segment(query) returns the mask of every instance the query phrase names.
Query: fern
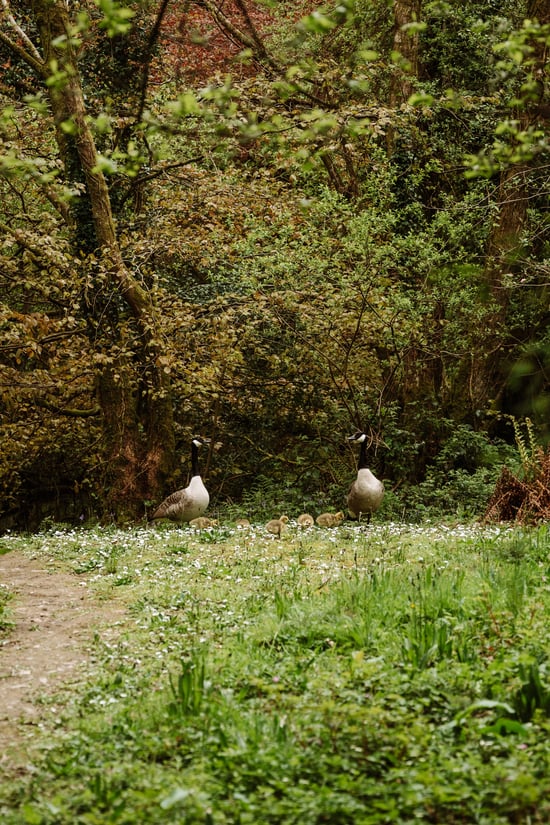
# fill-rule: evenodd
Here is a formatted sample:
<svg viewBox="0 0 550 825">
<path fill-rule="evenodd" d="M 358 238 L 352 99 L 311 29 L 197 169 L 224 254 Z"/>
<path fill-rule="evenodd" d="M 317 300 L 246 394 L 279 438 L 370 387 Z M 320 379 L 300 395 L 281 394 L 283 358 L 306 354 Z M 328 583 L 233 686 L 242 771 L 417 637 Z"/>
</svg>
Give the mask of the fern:
<svg viewBox="0 0 550 825">
<path fill-rule="evenodd" d="M 504 416 L 511 421 L 513 427 L 516 446 L 519 454 L 522 468 L 525 478 L 529 479 L 536 476 L 540 463 L 542 449 L 537 442 L 533 422 L 527 417 L 523 422 L 519 421 L 511 413 Z"/>
</svg>

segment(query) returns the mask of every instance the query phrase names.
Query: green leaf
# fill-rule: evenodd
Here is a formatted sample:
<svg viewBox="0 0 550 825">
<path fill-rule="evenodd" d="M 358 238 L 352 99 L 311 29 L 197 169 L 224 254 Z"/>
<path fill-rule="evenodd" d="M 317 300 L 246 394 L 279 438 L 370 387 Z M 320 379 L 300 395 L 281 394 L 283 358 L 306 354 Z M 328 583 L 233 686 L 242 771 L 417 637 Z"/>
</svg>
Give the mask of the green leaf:
<svg viewBox="0 0 550 825">
<path fill-rule="evenodd" d="M 509 704 L 496 700 L 482 699 L 473 703 L 458 714 L 457 719 L 463 720 L 479 711 L 492 710 L 498 709 L 499 710 L 503 710 L 511 716 L 515 715 L 514 710 Z"/>
<path fill-rule="evenodd" d="M 179 803 L 184 801 L 192 794 L 191 790 L 179 787 L 178 787 L 168 796 L 163 799 L 160 803 L 160 807 L 165 810 L 169 809 L 173 807 Z"/>
<path fill-rule="evenodd" d="M 112 174 L 118 172 L 119 170 L 118 164 L 111 158 L 109 158 L 103 155 L 98 155 L 96 164 L 93 171 L 96 172 L 101 172 L 105 174 Z"/>
<path fill-rule="evenodd" d="M 426 93 L 418 92 L 411 95 L 408 101 L 409 105 L 416 107 L 423 106 L 429 106 L 433 105 L 434 101 L 434 96 L 430 94 Z"/>
<path fill-rule="evenodd" d="M 401 30 L 407 33 L 413 35 L 425 31 L 427 28 L 427 23 L 418 21 L 414 21 L 409 23 L 404 24 L 401 28 Z"/>
<path fill-rule="evenodd" d="M 65 134 L 69 134 L 74 135 L 77 131 L 77 126 L 73 119 L 68 119 L 60 123 L 60 128 Z"/>
<path fill-rule="evenodd" d="M 103 134 L 107 133 L 111 131 L 111 120 L 107 114 L 102 112 L 98 116 L 94 121 L 94 125 L 97 132 Z"/>
<path fill-rule="evenodd" d="M 527 735 L 527 728 L 518 721 L 504 717 L 499 717 L 495 722 L 490 725 L 484 727 L 481 731 L 485 734 L 492 734 L 502 736 L 510 734 L 519 735 Z"/>
<path fill-rule="evenodd" d="M 109 37 L 127 33 L 131 27 L 131 19 L 135 16 L 135 12 L 129 8 L 116 2 L 116 0 L 96 0 L 96 4 L 102 12 L 104 16 L 100 23 L 100 27 L 106 29 Z"/>
<path fill-rule="evenodd" d="M 195 96 L 192 92 L 186 92 L 180 95 L 179 95 L 177 99 L 166 104 L 167 110 L 172 112 L 176 117 L 184 117 L 190 115 L 201 114 L 201 108 Z"/>
<path fill-rule="evenodd" d="M 301 20 L 299 27 L 308 32 L 318 34 L 323 34 L 333 29 L 337 26 L 336 22 L 326 15 L 317 10 Z"/>
<path fill-rule="evenodd" d="M 380 53 L 372 49 L 367 49 L 362 49 L 357 52 L 357 56 L 362 60 L 366 62 L 371 62 L 375 61 L 380 57 Z"/>
<path fill-rule="evenodd" d="M 26 825 L 40 825 L 43 821 L 43 817 L 41 813 L 33 806 L 26 803 L 23 807 L 22 812 Z"/>
</svg>

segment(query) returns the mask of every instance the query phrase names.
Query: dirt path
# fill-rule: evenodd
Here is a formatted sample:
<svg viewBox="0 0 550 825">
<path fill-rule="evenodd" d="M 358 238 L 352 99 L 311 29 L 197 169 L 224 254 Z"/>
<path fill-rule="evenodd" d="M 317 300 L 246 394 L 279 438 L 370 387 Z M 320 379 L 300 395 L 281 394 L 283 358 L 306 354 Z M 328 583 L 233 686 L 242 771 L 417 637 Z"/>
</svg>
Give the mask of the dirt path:
<svg viewBox="0 0 550 825">
<path fill-rule="evenodd" d="M 89 644 L 95 629 L 100 629 L 111 638 L 117 633 L 116 623 L 123 619 L 123 610 L 109 604 L 99 604 L 89 595 L 85 583 L 71 574 L 45 571 L 39 560 L 30 559 L 15 550 L 0 556 L 0 582 L 16 594 L 9 611 L 16 627 L 0 642 L 0 771 L 21 769 L 31 758 L 33 743 L 42 722 L 56 710 L 43 701 L 66 683 L 76 680 L 89 660 Z"/>
</svg>

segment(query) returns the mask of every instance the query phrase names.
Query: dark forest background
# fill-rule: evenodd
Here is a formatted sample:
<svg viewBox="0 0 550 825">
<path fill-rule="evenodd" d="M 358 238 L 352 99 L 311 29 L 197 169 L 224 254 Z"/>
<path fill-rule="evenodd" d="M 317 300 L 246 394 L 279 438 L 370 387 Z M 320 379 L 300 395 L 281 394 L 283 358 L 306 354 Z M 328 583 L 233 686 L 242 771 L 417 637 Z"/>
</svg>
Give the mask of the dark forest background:
<svg viewBox="0 0 550 825">
<path fill-rule="evenodd" d="M 33 529 L 44 521 L 141 520 L 151 505 L 187 479 L 190 437 L 200 433 L 213 439 L 202 465 L 214 508 L 258 513 L 279 508 L 341 506 L 356 463 L 345 438 L 360 427 L 370 433 L 372 467 L 387 485 L 382 518 L 481 515 L 503 466 L 524 471 L 548 440 L 549 292 L 549 233 L 548 58 L 550 2 L 360 0 L 318 7 L 309 2 L 199 2 L 81 3 L 74 12 L 59 1 L 12 2 L 0 15 L 0 523 L 4 529 Z"/>
</svg>

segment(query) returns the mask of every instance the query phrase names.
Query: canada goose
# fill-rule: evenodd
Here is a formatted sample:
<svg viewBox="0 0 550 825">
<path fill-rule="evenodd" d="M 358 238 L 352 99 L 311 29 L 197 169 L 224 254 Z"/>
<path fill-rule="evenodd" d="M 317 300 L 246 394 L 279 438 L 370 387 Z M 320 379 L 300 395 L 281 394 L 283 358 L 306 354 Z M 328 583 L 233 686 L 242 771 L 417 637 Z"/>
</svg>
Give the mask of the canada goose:
<svg viewBox="0 0 550 825">
<path fill-rule="evenodd" d="M 297 522 L 298 526 L 299 526 L 303 529 L 309 528 L 314 524 L 314 520 L 312 516 L 308 513 L 304 513 L 298 517 Z"/>
<path fill-rule="evenodd" d="M 278 519 L 273 519 L 268 522 L 265 526 L 268 531 L 279 538 L 281 537 L 282 532 L 286 529 L 286 525 L 288 522 L 288 516 L 283 515 Z"/>
<path fill-rule="evenodd" d="M 236 527 L 239 528 L 244 529 L 250 527 L 251 525 L 249 520 L 245 518 L 240 518 L 236 520 Z"/>
<path fill-rule="evenodd" d="M 201 478 L 198 465 L 198 451 L 202 445 L 210 443 L 210 439 L 195 437 L 191 443 L 191 454 L 192 476 L 188 486 L 171 494 L 161 503 L 152 516 L 153 520 L 164 518 L 177 522 L 188 522 L 202 515 L 209 505 L 209 495 Z"/>
<path fill-rule="evenodd" d="M 349 514 L 352 519 L 360 519 L 362 515 L 366 515 L 368 524 L 372 514 L 380 507 L 384 494 L 384 484 L 378 480 L 368 467 L 366 452 L 367 433 L 357 432 L 347 440 L 354 442 L 359 442 L 361 446 L 356 480 L 352 484 L 348 493 L 347 502 Z"/>
<path fill-rule="evenodd" d="M 218 520 L 209 518 L 204 516 L 200 516 L 193 519 L 189 522 L 189 526 L 193 528 L 199 530 L 206 529 L 212 527 L 217 526 Z"/>
<path fill-rule="evenodd" d="M 344 515 L 342 511 L 335 513 L 331 513 L 327 512 L 319 515 L 316 520 L 317 525 L 324 527 L 336 527 L 340 525 L 344 519 Z"/>
</svg>

